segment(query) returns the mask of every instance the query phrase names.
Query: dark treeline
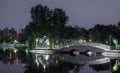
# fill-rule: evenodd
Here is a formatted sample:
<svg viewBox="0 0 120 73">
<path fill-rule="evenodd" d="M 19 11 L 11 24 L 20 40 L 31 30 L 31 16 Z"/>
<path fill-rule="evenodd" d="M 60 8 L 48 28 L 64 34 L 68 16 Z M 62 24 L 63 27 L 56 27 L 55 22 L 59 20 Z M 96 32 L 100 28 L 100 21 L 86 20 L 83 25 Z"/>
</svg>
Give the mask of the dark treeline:
<svg viewBox="0 0 120 73">
<path fill-rule="evenodd" d="M 29 34 L 28 36 L 27 32 L 25 32 L 25 29 L 17 29 L 17 30 L 14 28 L 9 28 L 7 27 L 3 29 L 0 29 L 0 43 L 12 43 L 16 40 L 20 42 L 21 43 L 26 43 L 28 39 Z"/>
<path fill-rule="evenodd" d="M 100 43 L 111 45 L 113 45 L 113 43 L 119 44 L 120 40 L 120 22 L 116 23 L 118 24 L 112 25 L 113 24 L 108 25 L 100 24 L 96 24 L 94 27 L 87 30 L 86 29 L 79 26 L 68 26 L 66 25 L 69 19 L 69 17 L 68 17 L 63 9 L 55 8 L 56 9 L 51 9 L 46 6 L 43 6 L 40 4 L 31 8 L 31 12 L 30 10 L 31 15 L 31 19 L 32 19 L 29 23 L 24 29 L 19 30 L 15 30 L 14 28 L 9 29 L 7 28 L 2 29 L 4 30 L 0 30 L 0 40 L 1 44 L 3 42 L 11 43 L 15 40 L 17 40 L 21 43 L 30 42 L 28 43 L 33 44 L 35 40 L 35 38 L 40 38 L 46 36 L 48 37 L 51 44 L 52 44 L 54 40 L 61 41 L 63 39 L 71 39 L 76 40 L 78 41 L 82 39 L 83 40 L 95 42 Z"/>
</svg>

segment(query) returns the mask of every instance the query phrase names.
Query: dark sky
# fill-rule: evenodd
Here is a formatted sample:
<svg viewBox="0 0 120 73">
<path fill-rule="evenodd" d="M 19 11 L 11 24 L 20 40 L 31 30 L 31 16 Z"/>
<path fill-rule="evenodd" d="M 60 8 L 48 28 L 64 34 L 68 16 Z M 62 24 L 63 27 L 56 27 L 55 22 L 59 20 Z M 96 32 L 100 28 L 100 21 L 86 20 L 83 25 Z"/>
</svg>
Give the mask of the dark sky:
<svg viewBox="0 0 120 73">
<path fill-rule="evenodd" d="M 31 7 L 36 5 L 39 4 L 46 5 L 50 8 L 52 9 L 57 8 L 61 8 L 65 10 L 67 15 L 69 16 L 69 21 L 67 25 L 79 25 L 81 27 L 89 28 L 94 26 L 94 25 L 99 23 L 100 24 L 107 24 L 105 25 L 112 24 L 117 24 L 120 19 L 120 0 L 0 0 L 0 28 L 7 27 L 5 26 L 18 28 L 25 27 L 26 23 L 27 25 L 31 19 L 30 16 L 30 11 Z"/>
</svg>

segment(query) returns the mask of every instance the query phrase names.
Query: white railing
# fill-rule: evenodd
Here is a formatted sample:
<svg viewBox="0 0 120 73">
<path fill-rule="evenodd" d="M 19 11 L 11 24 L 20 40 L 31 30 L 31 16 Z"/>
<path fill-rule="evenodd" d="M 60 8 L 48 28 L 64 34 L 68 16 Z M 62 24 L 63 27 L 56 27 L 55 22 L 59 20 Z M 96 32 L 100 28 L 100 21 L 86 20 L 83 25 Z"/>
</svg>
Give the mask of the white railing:
<svg viewBox="0 0 120 73">
<path fill-rule="evenodd" d="M 73 43 L 72 43 L 68 44 L 70 43 L 62 45 L 61 49 L 63 47 L 75 46 L 80 45 L 90 46 L 94 47 L 105 50 L 106 51 L 110 51 L 112 47 L 107 45 L 98 43 L 90 42 L 75 42 Z"/>
<path fill-rule="evenodd" d="M 16 47 L 28 47 L 28 44 L 9 44 L 5 43 L 7 44 L 0 44 L 0 48 L 8 49 L 12 49 Z"/>
<path fill-rule="evenodd" d="M 85 45 L 94 47 L 105 50 L 105 51 L 109 51 L 111 48 L 111 46 L 106 45 L 98 43 L 88 42 L 79 42 L 80 45 Z"/>
<path fill-rule="evenodd" d="M 107 45 L 98 43 L 90 42 L 78 42 L 73 41 L 69 42 L 64 42 L 56 46 L 54 44 L 53 49 L 60 49 L 60 48 L 73 46 L 82 45 L 90 46 L 94 47 L 105 50 L 106 51 L 110 51 L 112 47 Z M 37 44 L 36 49 L 43 49 L 44 48 L 49 49 L 49 46 L 44 46 Z"/>
</svg>

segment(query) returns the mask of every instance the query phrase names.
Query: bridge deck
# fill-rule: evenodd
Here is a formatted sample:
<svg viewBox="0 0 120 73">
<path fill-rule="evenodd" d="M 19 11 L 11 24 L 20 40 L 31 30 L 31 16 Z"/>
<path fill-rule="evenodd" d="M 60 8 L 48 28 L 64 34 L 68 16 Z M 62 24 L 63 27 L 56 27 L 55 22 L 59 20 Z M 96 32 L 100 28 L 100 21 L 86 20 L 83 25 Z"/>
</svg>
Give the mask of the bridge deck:
<svg viewBox="0 0 120 73">
<path fill-rule="evenodd" d="M 9 44 L 5 43 L 7 44 L 0 44 L 0 48 L 2 49 L 5 48 L 3 49 L 7 49 L 20 48 L 28 48 L 28 44 Z"/>
<path fill-rule="evenodd" d="M 34 49 L 36 50 L 31 50 L 29 51 L 33 53 L 46 54 L 54 54 L 55 50 L 51 49 L 42 49 L 38 50 L 40 49 Z"/>
</svg>

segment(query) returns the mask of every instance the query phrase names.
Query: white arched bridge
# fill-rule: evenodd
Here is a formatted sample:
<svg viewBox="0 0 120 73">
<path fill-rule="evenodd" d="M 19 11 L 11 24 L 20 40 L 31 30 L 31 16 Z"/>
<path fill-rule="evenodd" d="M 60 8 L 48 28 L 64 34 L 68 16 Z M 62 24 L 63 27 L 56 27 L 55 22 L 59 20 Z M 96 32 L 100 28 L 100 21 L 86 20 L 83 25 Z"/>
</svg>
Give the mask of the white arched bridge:
<svg viewBox="0 0 120 73">
<path fill-rule="evenodd" d="M 72 49 L 77 49 L 79 51 L 84 51 L 89 50 L 98 52 L 102 52 L 101 53 L 100 55 L 96 55 L 92 57 L 87 56 L 83 55 L 80 55 L 75 57 L 68 54 L 57 54 L 60 56 L 63 58 L 64 58 L 64 60 L 74 63 L 79 64 L 100 64 L 110 62 L 110 59 L 119 58 L 120 56 L 119 51 L 120 53 L 120 50 L 115 50 L 115 48 L 111 46 L 103 44 L 91 42 L 73 42 L 75 43 L 70 43 L 62 44 L 64 45 L 56 48 L 50 49 L 43 47 L 45 48 L 39 47 L 36 46 L 36 48 L 32 50 L 29 51 L 33 53 L 46 54 L 55 54 L 55 51 L 68 51 Z"/>
<path fill-rule="evenodd" d="M 112 51 L 110 50 L 116 51 L 114 47 L 104 44 L 91 42 L 75 42 L 71 41 L 73 42 L 68 41 L 70 42 L 66 41 L 68 42 L 63 42 L 63 43 L 58 45 L 54 47 L 54 45 L 52 49 L 58 49 L 66 47 L 75 46 L 83 45 L 84 46 L 90 46 L 101 49 L 107 51 Z M 39 43 L 38 45 L 37 43 L 35 49 L 49 49 L 49 47 L 39 47 Z M 117 51 L 118 51 L 118 50 L 117 49 Z"/>
<path fill-rule="evenodd" d="M 27 44 L 12 44 L 7 43 L 3 44 L 0 44 L 0 48 L 3 49 L 7 49 L 20 48 L 29 48 L 29 45 Z"/>
<path fill-rule="evenodd" d="M 54 54 L 52 53 L 56 50 L 60 50 L 61 52 L 61 50 L 66 51 L 67 49 L 67 51 L 71 49 L 79 49 L 81 51 L 90 50 L 98 52 L 101 52 L 99 51 L 104 52 L 102 54 L 106 56 L 110 56 L 111 58 L 114 57 L 120 57 L 120 53 L 119 55 L 120 51 L 120 50 L 116 50 L 114 47 L 107 45 L 98 43 L 90 42 L 74 42 L 70 43 L 72 42 L 66 43 L 65 41 L 65 43 L 56 47 L 52 49 L 51 49 L 44 47 L 40 47 L 36 46 L 36 48 L 30 51 L 34 53 L 47 54 Z"/>
</svg>

